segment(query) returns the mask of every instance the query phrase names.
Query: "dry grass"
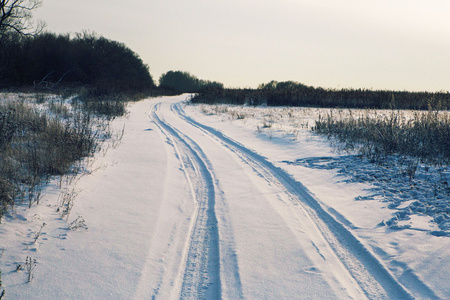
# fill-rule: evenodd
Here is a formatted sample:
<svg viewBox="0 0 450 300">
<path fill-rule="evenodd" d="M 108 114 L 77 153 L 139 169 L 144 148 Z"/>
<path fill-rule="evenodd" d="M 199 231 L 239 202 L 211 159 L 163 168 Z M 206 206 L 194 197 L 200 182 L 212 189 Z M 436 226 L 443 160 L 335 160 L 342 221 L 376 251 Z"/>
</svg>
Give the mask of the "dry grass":
<svg viewBox="0 0 450 300">
<path fill-rule="evenodd" d="M 39 201 L 42 184 L 53 175 L 62 175 L 71 172 L 76 172 L 76 164 L 81 158 L 93 155 L 99 148 L 99 142 L 111 136 L 108 132 L 108 123 L 106 118 L 97 118 L 93 112 L 83 110 L 81 105 L 70 105 L 62 100 L 58 102 L 51 98 L 43 101 L 41 94 L 34 98 L 25 96 L 2 100 L 0 104 L 0 218 L 8 208 L 19 202 L 28 201 L 29 206 Z"/>
<path fill-rule="evenodd" d="M 324 116 L 320 116 L 316 123 L 314 130 L 319 133 L 325 134 L 338 140 L 344 150 L 356 150 L 360 153 L 369 157 L 374 161 L 381 162 L 386 155 L 397 154 L 409 156 L 423 162 L 440 165 L 447 165 L 450 160 L 450 116 L 448 112 L 442 111 L 434 111 L 407 113 L 400 111 L 392 111 L 387 114 L 378 114 L 372 111 L 364 111 L 359 114 L 350 113 L 346 115 L 329 113 Z"/>
</svg>

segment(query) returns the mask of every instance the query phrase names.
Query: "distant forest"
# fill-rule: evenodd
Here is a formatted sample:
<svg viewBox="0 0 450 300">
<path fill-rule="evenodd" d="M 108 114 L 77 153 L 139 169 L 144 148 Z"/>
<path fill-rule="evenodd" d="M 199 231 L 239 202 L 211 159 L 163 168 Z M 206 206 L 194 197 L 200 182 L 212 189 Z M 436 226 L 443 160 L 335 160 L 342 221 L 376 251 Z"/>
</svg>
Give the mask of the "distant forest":
<svg viewBox="0 0 450 300">
<path fill-rule="evenodd" d="M 182 93 L 195 93 L 200 92 L 206 89 L 222 89 L 224 88 L 222 83 L 203 80 L 199 79 L 195 76 L 187 72 L 179 71 L 169 71 L 161 76 L 159 80 L 159 87 L 169 89 Z"/>
<path fill-rule="evenodd" d="M 169 71 L 161 76 L 158 87 L 150 74 L 148 66 L 144 64 L 138 55 L 122 43 L 110 40 L 91 32 L 58 35 L 53 33 L 42 33 L 31 36 L 12 33 L 0 39 L 0 88 L 17 88 L 32 87 L 40 89 L 53 90 L 60 87 L 69 88 L 87 88 L 90 94 L 99 95 L 111 95 L 115 93 L 135 93 L 150 92 L 150 94 L 169 94 L 196 93 L 206 89 L 223 89 L 224 84 L 200 79 L 185 71 Z"/>
<path fill-rule="evenodd" d="M 450 92 L 417 92 L 361 89 L 331 89 L 317 88 L 291 81 L 282 82 L 272 81 L 266 84 L 262 84 L 256 89 L 226 89 L 218 87 L 205 88 L 192 98 L 192 102 L 195 103 L 247 105 L 288 106 L 300 106 L 342 108 L 361 108 L 384 109 L 417 109 L 421 110 L 434 109 L 439 109 L 448 110 L 450 107 Z"/>
<path fill-rule="evenodd" d="M 59 85 L 70 86 L 89 86 L 97 93 L 128 92 L 148 90 L 156 87 L 147 67 L 137 55 L 123 44 L 118 42 L 109 40 L 96 34 L 86 33 L 58 35 L 51 33 L 43 33 L 33 36 L 14 34 L 4 35 L 0 41 L 0 88 L 33 86 L 51 89 Z"/>
</svg>

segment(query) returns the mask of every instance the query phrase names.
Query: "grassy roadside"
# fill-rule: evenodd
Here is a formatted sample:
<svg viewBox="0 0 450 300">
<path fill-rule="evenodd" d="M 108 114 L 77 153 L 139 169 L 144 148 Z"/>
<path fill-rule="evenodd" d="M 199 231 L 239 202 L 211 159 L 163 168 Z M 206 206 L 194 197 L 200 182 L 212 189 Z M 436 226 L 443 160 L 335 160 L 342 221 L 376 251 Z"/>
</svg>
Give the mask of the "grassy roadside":
<svg viewBox="0 0 450 300">
<path fill-rule="evenodd" d="M 347 114 L 336 114 L 330 113 L 319 117 L 313 130 L 317 132 L 337 139 L 342 149 L 349 150 L 355 150 L 368 157 L 375 162 L 381 163 L 386 156 L 392 154 L 406 155 L 418 161 L 436 165 L 447 165 L 450 161 L 450 116 L 447 112 L 437 111 L 417 112 L 392 111 L 387 114 L 378 114 L 372 111 L 362 111 L 357 115 L 351 112 Z"/>
<path fill-rule="evenodd" d="M 101 142 L 111 136 L 109 122 L 113 117 L 123 114 L 125 109 L 123 102 L 118 103 L 121 109 L 119 114 L 115 106 L 111 109 L 110 101 L 104 101 L 101 112 L 86 108 L 86 103 L 76 98 L 65 99 L 64 97 L 40 93 L 38 94 L 0 94 L 1 99 L 0 104 L 0 219 L 6 211 L 17 203 L 27 202 L 29 206 L 39 202 L 42 185 L 52 176 L 60 176 L 72 172 L 77 172 L 78 164 L 82 158 L 91 156 L 100 149 Z"/>
<path fill-rule="evenodd" d="M 384 187 L 381 192 L 394 188 L 399 188 L 402 183 L 407 189 L 398 189 L 396 193 L 391 194 L 384 201 L 389 202 L 388 208 L 398 210 L 390 220 L 379 224 L 392 229 L 404 229 L 412 226 L 403 222 L 409 220 L 413 214 L 430 216 L 432 221 L 437 224 L 439 229 L 429 233 L 436 236 L 450 236 L 450 202 L 450 175 L 448 166 L 450 161 L 450 114 L 446 111 L 391 111 L 386 114 L 379 114 L 373 111 L 366 110 L 357 115 L 353 113 L 342 115 L 329 113 L 324 116 L 319 117 L 314 128 L 316 132 L 327 135 L 330 139 L 335 141 L 334 146 L 339 149 L 351 152 L 357 152 L 379 166 L 385 171 L 378 174 L 371 179 L 379 186 L 383 186 L 382 180 L 386 180 Z M 388 178 L 383 174 L 392 170 L 397 170 L 397 176 Z M 359 172 L 355 172 L 353 176 L 357 177 Z"/>
<path fill-rule="evenodd" d="M 426 182 L 433 186 L 433 193 L 429 196 L 437 203 L 428 203 L 429 207 L 443 205 L 447 208 L 450 191 L 448 167 L 450 162 L 450 114 L 445 111 L 408 112 L 404 111 L 391 111 L 386 114 L 380 114 L 375 111 L 361 111 L 357 115 L 351 111 L 347 114 L 334 114 L 330 112 L 324 116 L 320 116 L 315 125 L 312 129 L 318 133 L 326 135 L 332 140 L 335 148 L 352 153 L 358 153 L 370 161 L 386 168 L 398 168 L 403 171 L 397 176 L 406 177 L 412 188 L 417 184 L 416 179 L 419 173 L 426 177 L 417 182 Z M 448 209 L 446 208 L 442 212 L 448 219 Z"/>
</svg>

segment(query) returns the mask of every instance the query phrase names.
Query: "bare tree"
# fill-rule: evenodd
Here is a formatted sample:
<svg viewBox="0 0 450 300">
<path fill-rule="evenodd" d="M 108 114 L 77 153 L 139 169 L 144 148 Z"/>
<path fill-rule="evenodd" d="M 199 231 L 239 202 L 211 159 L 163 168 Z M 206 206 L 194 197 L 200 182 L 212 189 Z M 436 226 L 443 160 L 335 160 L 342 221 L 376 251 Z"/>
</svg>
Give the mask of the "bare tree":
<svg viewBox="0 0 450 300">
<path fill-rule="evenodd" d="M 35 35 L 41 32 L 45 25 L 43 22 L 35 22 L 32 18 L 32 11 L 41 5 L 42 0 L 0 0 L 0 37 L 3 37 L 9 33 L 14 32 L 18 33 L 22 35 Z"/>
</svg>

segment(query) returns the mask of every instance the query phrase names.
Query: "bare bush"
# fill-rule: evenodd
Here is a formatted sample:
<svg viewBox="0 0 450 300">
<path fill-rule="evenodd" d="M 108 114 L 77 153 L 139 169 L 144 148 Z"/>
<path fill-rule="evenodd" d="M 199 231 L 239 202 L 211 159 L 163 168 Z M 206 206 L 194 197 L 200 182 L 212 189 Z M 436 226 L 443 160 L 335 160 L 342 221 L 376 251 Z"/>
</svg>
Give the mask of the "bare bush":
<svg viewBox="0 0 450 300">
<path fill-rule="evenodd" d="M 33 278 L 34 277 L 33 272 L 36 266 L 36 259 L 32 259 L 32 257 L 28 256 L 27 256 L 25 264 L 25 269 L 27 273 L 27 282 L 31 282 Z"/>
<path fill-rule="evenodd" d="M 45 222 L 41 225 L 41 226 L 38 232 L 35 233 L 35 235 L 33 243 L 36 244 L 37 241 L 42 233 L 43 228 L 47 225 Z"/>
<path fill-rule="evenodd" d="M 58 205 L 57 212 L 61 213 L 61 218 L 68 220 L 69 216 L 74 204 L 76 197 L 77 196 L 79 192 L 74 189 L 70 190 L 64 189 L 66 190 L 61 191 L 58 200 L 58 202 L 57 207 Z"/>
<path fill-rule="evenodd" d="M 85 220 L 82 216 L 78 216 L 77 218 L 68 225 L 67 229 L 71 230 L 75 230 L 79 228 L 86 229 L 87 231 L 88 227 L 86 224 Z"/>
</svg>

